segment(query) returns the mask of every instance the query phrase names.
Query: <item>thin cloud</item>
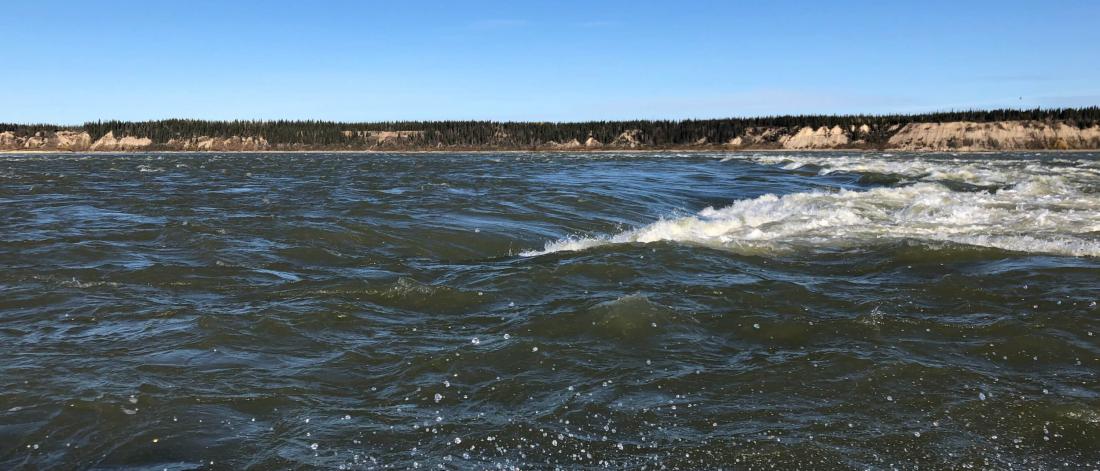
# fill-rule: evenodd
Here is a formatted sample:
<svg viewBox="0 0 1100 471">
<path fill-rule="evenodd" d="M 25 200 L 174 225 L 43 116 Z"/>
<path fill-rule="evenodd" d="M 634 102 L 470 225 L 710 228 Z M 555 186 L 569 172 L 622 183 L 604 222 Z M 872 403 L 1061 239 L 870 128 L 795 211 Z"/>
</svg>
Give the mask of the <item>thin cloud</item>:
<svg viewBox="0 0 1100 471">
<path fill-rule="evenodd" d="M 989 75 L 979 76 L 978 79 L 983 81 L 1002 82 L 1046 82 L 1051 81 L 1064 80 L 1066 77 L 1044 74 L 995 74 Z"/>
<path fill-rule="evenodd" d="M 471 29 L 484 30 L 489 30 L 512 29 L 524 27 L 530 23 L 526 20 L 518 19 L 487 19 L 476 21 L 470 24 Z"/>
<path fill-rule="evenodd" d="M 585 28 L 602 28 L 616 26 L 620 24 L 619 22 L 610 20 L 595 20 L 591 21 L 586 21 L 573 24 L 578 27 Z"/>
<path fill-rule="evenodd" d="M 912 98 L 903 96 L 845 93 L 820 90 L 755 89 L 743 92 L 678 96 L 653 96 L 642 98 L 620 98 L 590 103 L 568 110 L 575 114 L 609 119 L 652 118 L 709 118 L 739 116 L 755 116 L 785 114 L 886 112 L 916 104 Z"/>
<path fill-rule="evenodd" d="M 1049 108 L 1096 106 L 1100 105 L 1100 95 L 1086 93 L 1077 95 L 1064 95 L 1054 96 L 1046 95 L 1028 96 L 1030 95 L 998 97 L 966 102 L 953 102 L 929 103 L 916 106 L 899 108 L 893 111 L 901 113 L 919 113 L 958 110 L 1007 108 L 1032 108 L 1036 107 Z"/>
<path fill-rule="evenodd" d="M 1073 107 L 1078 106 L 1096 106 L 1100 105 L 1100 95 L 1094 94 L 1081 94 L 1079 95 L 1043 96 L 1036 97 L 1035 100 L 1044 106 Z"/>
</svg>

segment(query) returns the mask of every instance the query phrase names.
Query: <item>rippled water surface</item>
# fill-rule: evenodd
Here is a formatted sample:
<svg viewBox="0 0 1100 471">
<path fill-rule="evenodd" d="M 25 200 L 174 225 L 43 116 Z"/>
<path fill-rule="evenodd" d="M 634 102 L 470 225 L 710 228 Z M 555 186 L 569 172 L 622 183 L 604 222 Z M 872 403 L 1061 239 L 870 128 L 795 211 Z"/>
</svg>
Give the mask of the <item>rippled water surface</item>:
<svg viewBox="0 0 1100 471">
<path fill-rule="evenodd" d="M 958 468 L 1093 469 L 1100 458 L 1100 155 L 1077 153 L 954 155 L 866 154 L 320 154 L 0 155 L 0 469 L 96 469 L 517 468 L 708 469 Z"/>
</svg>

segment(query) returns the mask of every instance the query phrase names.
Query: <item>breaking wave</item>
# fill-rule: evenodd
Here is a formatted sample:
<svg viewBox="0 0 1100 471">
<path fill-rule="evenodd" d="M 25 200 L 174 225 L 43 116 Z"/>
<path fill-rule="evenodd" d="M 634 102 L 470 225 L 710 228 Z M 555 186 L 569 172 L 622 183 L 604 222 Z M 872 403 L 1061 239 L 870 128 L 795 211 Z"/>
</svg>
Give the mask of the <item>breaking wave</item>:
<svg viewBox="0 0 1100 471">
<path fill-rule="evenodd" d="M 747 253 L 786 251 L 802 248 L 847 248 L 910 240 L 955 243 L 1013 251 L 1076 256 L 1100 256 L 1100 172 L 1086 160 L 1057 166 L 1032 160 L 988 161 L 912 158 L 903 161 L 877 157 L 753 156 L 752 161 L 793 169 L 808 165 L 818 166 L 821 175 L 836 172 L 875 173 L 903 176 L 907 181 L 897 186 L 859 190 L 819 190 L 783 195 L 768 194 L 717 209 L 709 207 L 692 216 L 661 220 L 637 229 L 601 237 L 568 238 L 548 243 L 543 250 L 524 252 L 528 256 L 564 251 L 576 251 L 609 244 L 669 241 L 715 247 Z M 959 191 L 944 183 L 954 182 L 997 187 L 993 190 Z"/>
<path fill-rule="evenodd" d="M 818 174 L 851 173 L 893 175 L 912 181 L 960 182 L 978 186 L 1007 186 L 1042 178 L 1060 178 L 1071 184 L 1090 186 L 1100 185 L 1100 166 L 1096 160 L 1081 159 L 1044 162 L 1034 158 L 970 157 L 965 159 L 948 157 L 916 156 L 909 155 L 900 157 L 867 155 L 841 156 L 755 154 L 733 157 L 767 165 L 779 165 L 788 171 L 810 166 L 818 168 Z"/>
</svg>

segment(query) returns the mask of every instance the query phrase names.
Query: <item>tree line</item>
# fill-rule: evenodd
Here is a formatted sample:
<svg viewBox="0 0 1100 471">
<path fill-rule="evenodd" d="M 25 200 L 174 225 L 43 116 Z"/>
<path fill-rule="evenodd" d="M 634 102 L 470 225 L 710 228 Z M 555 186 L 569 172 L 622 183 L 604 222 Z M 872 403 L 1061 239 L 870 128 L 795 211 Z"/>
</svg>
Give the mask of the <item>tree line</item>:
<svg viewBox="0 0 1100 471">
<path fill-rule="evenodd" d="M 415 131 L 399 138 L 396 145 L 412 147 L 534 147 L 553 142 L 564 143 L 576 140 L 583 143 L 591 137 L 605 144 L 612 142 L 629 130 L 639 145 L 654 147 L 727 142 L 754 128 L 840 127 L 853 139 L 863 139 L 870 143 L 885 142 L 898 124 L 967 121 L 980 122 L 1019 120 L 1058 121 L 1084 128 L 1100 124 L 1100 106 L 1077 108 L 991 109 L 909 114 L 794 115 L 712 119 L 562 122 L 435 121 L 338 122 L 311 120 L 250 120 L 216 121 L 185 119 L 172 119 L 149 121 L 95 121 L 76 126 L 61 126 L 45 124 L 0 124 L 0 131 L 11 131 L 19 135 L 64 131 L 85 131 L 95 140 L 110 132 L 117 136 L 148 137 L 156 143 L 200 137 L 224 138 L 238 136 L 264 138 L 273 146 L 352 147 L 361 144 L 374 133 L 385 131 Z M 870 132 L 859 130 L 865 124 Z"/>
</svg>

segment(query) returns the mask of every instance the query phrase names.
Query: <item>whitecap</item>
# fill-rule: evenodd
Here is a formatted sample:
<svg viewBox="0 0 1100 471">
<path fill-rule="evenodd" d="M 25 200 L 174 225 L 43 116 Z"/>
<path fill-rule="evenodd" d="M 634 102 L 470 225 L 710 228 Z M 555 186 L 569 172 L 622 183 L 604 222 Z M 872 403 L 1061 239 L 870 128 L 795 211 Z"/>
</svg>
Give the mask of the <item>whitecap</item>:
<svg viewBox="0 0 1100 471">
<path fill-rule="evenodd" d="M 1091 168 L 1046 166 L 1034 161 L 941 161 L 919 158 L 900 160 L 860 157 L 774 156 L 755 155 L 750 160 L 780 165 L 816 165 L 825 173 L 844 171 L 890 173 L 908 176 L 917 182 L 901 186 L 875 188 L 863 191 L 811 191 L 781 195 L 769 194 L 739 201 L 722 208 L 707 208 L 691 216 L 660 220 L 642 227 L 602 237 L 573 237 L 547 243 L 545 248 L 522 253 L 527 256 L 566 251 L 578 251 L 609 244 L 667 241 L 707 246 L 747 253 L 775 252 L 808 248 L 849 248 L 907 240 L 946 242 L 1022 252 L 1100 257 L 1100 193 L 1088 189 L 1100 183 L 1100 175 Z M 947 180 L 1002 187 L 992 191 L 956 191 L 946 186 Z"/>
</svg>

